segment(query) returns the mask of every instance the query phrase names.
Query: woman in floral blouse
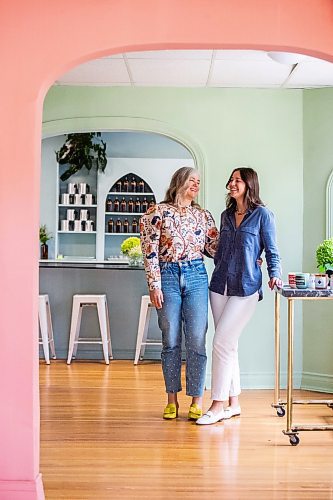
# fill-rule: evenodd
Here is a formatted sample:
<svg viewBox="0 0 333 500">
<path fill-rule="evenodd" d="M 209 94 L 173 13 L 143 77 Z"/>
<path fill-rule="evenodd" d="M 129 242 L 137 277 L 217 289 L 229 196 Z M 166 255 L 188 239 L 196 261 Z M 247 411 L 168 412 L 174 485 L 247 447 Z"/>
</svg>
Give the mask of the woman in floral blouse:
<svg viewBox="0 0 333 500">
<path fill-rule="evenodd" d="M 205 340 L 207 328 L 208 302 L 208 280 L 203 258 L 204 254 L 213 257 L 217 246 L 218 232 L 213 218 L 209 211 L 203 209 L 194 201 L 198 194 L 200 186 L 199 173 L 191 167 L 182 167 L 174 173 L 164 201 L 149 209 L 140 221 L 141 244 L 144 256 L 144 261 L 151 301 L 157 310 L 159 326 L 162 332 L 162 366 L 168 400 L 163 416 L 166 420 L 178 417 L 178 408 L 177 393 L 182 390 L 181 383 L 181 357 L 182 331 L 184 331 L 186 352 L 186 393 L 193 398 L 187 418 L 197 420 L 202 414 L 202 397 L 204 389 L 206 362 Z"/>
</svg>

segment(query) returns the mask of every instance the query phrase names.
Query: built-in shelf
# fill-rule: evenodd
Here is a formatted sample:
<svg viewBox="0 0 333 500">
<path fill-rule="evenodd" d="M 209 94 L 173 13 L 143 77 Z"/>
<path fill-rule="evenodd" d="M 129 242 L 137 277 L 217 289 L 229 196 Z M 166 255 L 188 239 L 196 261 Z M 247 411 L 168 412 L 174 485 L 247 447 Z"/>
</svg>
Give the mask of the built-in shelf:
<svg viewBox="0 0 333 500">
<path fill-rule="evenodd" d="M 65 231 L 59 230 L 58 233 L 61 234 L 96 234 L 96 231 Z"/>
<path fill-rule="evenodd" d="M 124 216 L 122 215 L 135 216 L 140 216 L 144 214 L 146 212 L 105 212 L 106 215 L 118 215 Z"/>
<path fill-rule="evenodd" d="M 131 197 L 138 196 L 154 196 L 154 193 L 152 192 L 121 192 L 111 191 L 108 193 L 108 197 L 110 195 L 115 196 L 113 195 L 120 196 L 133 196 Z"/>
<path fill-rule="evenodd" d="M 82 204 L 60 204 L 57 206 L 62 207 L 79 208 L 96 208 L 97 206 L 97 204 L 90 205 Z"/>
<path fill-rule="evenodd" d="M 124 176 L 117 180 L 111 187 L 105 198 L 105 224 L 104 228 L 105 232 L 104 245 L 104 257 L 118 251 L 123 240 L 129 237 L 140 237 L 140 232 L 123 232 L 127 228 L 133 231 L 133 220 L 139 220 L 146 212 L 152 200 L 156 204 L 156 199 L 151 187 L 144 179 L 133 173 L 129 172 Z M 144 192 L 123 191 L 124 187 L 123 182 L 127 179 L 134 178 L 137 184 L 143 186 Z M 119 202 L 119 211 L 114 211 L 114 204 L 116 198 Z M 131 198 L 134 204 L 129 206 L 134 209 L 131 213 L 128 204 Z M 122 197 L 126 203 L 122 205 L 124 210 L 120 210 Z M 116 222 L 118 219 L 118 228 L 121 232 L 116 232 Z M 106 232 L 110 226 L 113 228 L 113 232 Z M 134 225 L 135 229 L 139 230 L 139 226 Z M 119 186 L 119 191 L 115 190 L 117 185 Z M 135 203 L 137 203 L 137 212 L 135 209 Z M 124 223 L 126 219 L 126 224 L 124 229 Z M 108 225 L 111 220 L 111 226 Z M 119 219 L 122 223 L 119 224 Z"/>
<path fill-rule="evenodd" d="M 138 236 L 141 234 L 139 233 L 117 233 L 115 232 L 111 233 L 107 233 L 106 231 L 105 235 L 108 236 Z"/>
</svg>

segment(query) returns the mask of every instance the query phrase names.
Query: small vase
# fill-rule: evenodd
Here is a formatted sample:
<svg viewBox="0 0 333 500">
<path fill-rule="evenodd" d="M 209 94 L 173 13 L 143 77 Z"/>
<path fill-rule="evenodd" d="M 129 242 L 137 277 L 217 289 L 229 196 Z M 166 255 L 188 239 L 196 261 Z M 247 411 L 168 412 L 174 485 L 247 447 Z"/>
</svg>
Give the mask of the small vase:
<svg viewBox="0 0 333 500">
<path fill-rule="evenodd" d="M 44 259 L 48 259 L 48 245 L 45 243 L 41 245 L 41 259 L 46 260 Z"/>
<path fill-rule="evenodd" d="M 140 266 L 142 263 L 142 258 L 140 257 L 133 257 L 129 256 L 128 258 L 128 262 L 129 266 L 134 267 Z"/>
</svg>

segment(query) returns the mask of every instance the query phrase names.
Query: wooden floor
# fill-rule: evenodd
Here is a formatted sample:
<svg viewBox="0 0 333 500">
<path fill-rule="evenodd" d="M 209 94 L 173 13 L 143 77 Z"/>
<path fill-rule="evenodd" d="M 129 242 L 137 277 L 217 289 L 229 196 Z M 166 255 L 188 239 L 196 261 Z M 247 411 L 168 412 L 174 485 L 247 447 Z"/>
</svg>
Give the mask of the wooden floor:
<svg viewBox="0 0 333 500">
<path fill-rule="evenodd" d="M 288 438 L 281 433 L 285 425 L 285 418 L 279 418 L 270 406 L 273 394 L 266 390 L 244 391 L 241 397 L 243 417 L 206 427 L 197 426 L 186 419 L 189 403 L 189 397 L 181 396 L 180 417 L 175 421 L 164 421 L 161 417 L 165 396 L 160 364 L 156 362 L 145 362 L 135 367 L 128 361 L 113 361 L 108 368 L 104 363 L 75 361 L 69 367 L 61 360 L 48 365 L 40 364 L 41 404 L 41 468 L 47 500 L 166 499 L 227 499 L 333 499 L 333 432 L 304 432 L 300 434 L 301 442 L 297 447 L 290 446 Z M 297 406 L 295 423 L 333 423 L 333 412 L 325 406 Z M 205 396 L 206 408 L 210 397 L 208 390 Z M 302 396 L 307 397 L 312 393 L 304 392 Z"/>
</svg>

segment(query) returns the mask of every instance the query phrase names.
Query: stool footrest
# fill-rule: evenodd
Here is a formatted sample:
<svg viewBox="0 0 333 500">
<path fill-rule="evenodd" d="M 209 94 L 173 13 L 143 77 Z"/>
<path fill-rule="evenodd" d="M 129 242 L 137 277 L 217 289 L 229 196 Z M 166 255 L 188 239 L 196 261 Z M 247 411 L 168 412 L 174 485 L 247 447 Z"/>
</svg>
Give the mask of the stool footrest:
<svg viewBox="0 0 333 500">
<path fill-rule="evenodd" d="M 94 339 L 82 338 L 84 339 L 79 338 L 78 340 L 74 341 L 74 345 L 75 344 L 81 343 L 79 344 L 88 343 L 94 343 L 103 344 L 102 340 Z M 110 340 L 106 341 L 109 343 L 110 343 Z"/>
</svg>

